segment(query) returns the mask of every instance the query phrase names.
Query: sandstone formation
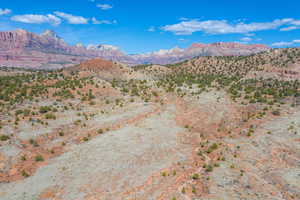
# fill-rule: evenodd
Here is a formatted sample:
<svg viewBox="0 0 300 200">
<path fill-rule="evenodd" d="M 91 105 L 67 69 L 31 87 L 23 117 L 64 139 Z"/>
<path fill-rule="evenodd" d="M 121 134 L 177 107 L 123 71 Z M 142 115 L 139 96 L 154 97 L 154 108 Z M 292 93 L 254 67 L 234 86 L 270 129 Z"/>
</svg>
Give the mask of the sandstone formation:
<svg viewBox="0 0 300 200">
<path fill-rule="evenodd" d="M 69 45 L 53 31 L 48 30 L 41 34 L 40 35 L 28 32 L 29 31 L 19 29 L 14 31 L 0 32 L 0 66 L 16 67 L 37 68 L 47 69 L 67 67 L 89 59 L 98 57 L 124 63 L 131 65 L 144 64 L 171 64 L 193 58 L 199 56 L 218 56 L 241 55 L 248 55 L 268 50 L 269 48 L 264 45 L 247 45 L 236 43 L 193 44 L 189 48 L 183 49 L 179 48 L 175 48 L 168 50 L 158 50 L 160 51 L 144 54 L 127 55 L 118 48 L 111 45 L 88 45 L 86 48 L 83 44 Z"/>
</svg>

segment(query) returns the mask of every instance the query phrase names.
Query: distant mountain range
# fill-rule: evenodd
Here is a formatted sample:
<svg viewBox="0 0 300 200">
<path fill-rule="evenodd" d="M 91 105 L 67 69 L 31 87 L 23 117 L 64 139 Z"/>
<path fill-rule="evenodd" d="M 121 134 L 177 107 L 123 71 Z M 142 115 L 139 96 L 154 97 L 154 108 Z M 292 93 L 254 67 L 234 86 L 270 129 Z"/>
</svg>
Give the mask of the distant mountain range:
<svg viewBox="0 0 300 200">
<path fill-rule="evenodd" d="M 53 31 L 48 30 L 39 35 L 20 29 L 14 31 L 0 32 L 0 66 L 4 66 L 34 68 L 43 68 L 48 69 L 66 67 L 74 65 L 90 59 L 99 57 L 108 60 L 121 62 L 129 65 L 148 64 L 170 64 L 178 62 L 198 56 L 218 56 L 241 55 L 248 55 L 268 50 L 271 48 L 261 44 L 249 45 L 237 43 L 224 43 L 202 44 L 196 43 L 185 49 L 179 48 L 175 48 L 168 50 L 160 50 L 153 53 L 129 55 L 124 53 L 117 47 L 110 45 L 106 45 L 102 44 L 98 45 L 90 45 L 86 46 L 79 44 L 73 46 L 69 45 Z"/>
</svg>

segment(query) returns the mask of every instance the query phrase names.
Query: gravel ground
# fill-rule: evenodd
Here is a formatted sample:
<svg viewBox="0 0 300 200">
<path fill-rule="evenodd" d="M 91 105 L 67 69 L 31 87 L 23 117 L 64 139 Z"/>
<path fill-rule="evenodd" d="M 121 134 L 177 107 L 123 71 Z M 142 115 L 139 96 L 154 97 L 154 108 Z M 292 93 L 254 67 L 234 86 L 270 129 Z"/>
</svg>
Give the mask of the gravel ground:
<svg viewBox="0 0 300 200">
<path fill-rule="evenodd" d="M 76 120 L 80 120 L 85 121 L 82 116 L 77 116 L 78 111 L 70 110 L 61 113 L 57 113 L 57 120 L 48 120 L 49 125 L 45 126 L 38 124 L 34 126 L 27 122 L 21 122 L 17 131 L 17 135 L 21 140 L 26 140 L 50 133 L 59 128 L 65 126 L 73 125 Z M 132 117 L 140 113 L 150 111 L 151 106 L 145 106 L 142 104 L 136 104 L 128 106 L 127 108 L 120 109 L 112 114 L 101 114 L 100 111 L 95 108 L 85 107 L 81 112 L 100 112 L 91 119 L 85 122 L 89 127 L 93 127 L 100 124 L 99 123 L 103 124 Z"/>
<path fill-rule="evenodd" d="M 190 147 L 180 144 L 178 139 L 180 132 L 184 130 L 177 126 L 174 120 L 175 106 L 168 106 L 167 109 L 158 114 L 144 120 L 134 125 L 129 125 L 121 129 L 98 136 L 92 140 L 79 145 L 75 145 L 66 153 L 50 161 L 48 165 L 42 167 L 32 176 L 22 181 L 5 184 L 0 184 L 0 190 L 2 193 L 1 199 L 10 200 L 22 199 L 27 200 L 37 199 L 40 194 L 46 191 L 50 188 L 60 188 L 60 197 L 65 200 L 83 199 L 87 195 L 94 195 L 99 199 L 107 199 L 121 200 L 133 198 L 132 194 L 128 196 L 123 193 L 133 188 L 144 184 L 149 177 L 163 169 L 169 167 L 173 164 L 184 160 L 191 151 Z M 134 196 L 142 195 L 142 190 L 138 194 L 134 194 Z M 155 199 L 154 195 L 146 199 Z"/>
<path fill-rule="evenodd" d="M 272 121 L 266 123 L 259 127 L 251 137 L 241 137 L 233 139 L 227 139 L 228 144 L 233 145 L 229 152 L 225 155 L 227 161 L 214 171 L 213 176 L 213 181 L 210 185 L 210 191 L 214 196 L 212 199 L 236 200 L 241 199 L 264 199 L 268 200 L 293 199 L 300 199 L 300 142 L 300 111 L 292 115 L 278 118 Z M 234 154 L 238 154 L 236 158 L 233 157 Z"/>
</svg>

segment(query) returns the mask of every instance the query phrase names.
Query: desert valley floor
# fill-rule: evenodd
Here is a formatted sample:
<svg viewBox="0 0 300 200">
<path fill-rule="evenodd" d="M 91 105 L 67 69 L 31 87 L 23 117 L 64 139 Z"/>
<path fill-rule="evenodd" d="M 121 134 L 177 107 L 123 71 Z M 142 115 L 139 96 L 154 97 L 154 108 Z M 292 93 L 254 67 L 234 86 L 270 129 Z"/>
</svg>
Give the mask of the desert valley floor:
<svg viewBox="0 0 300 200">
<path fill-rule="evenodd" d="M 134 70 L 123 65 L 98 59 L 58 72 L 40 72 L 5 70 L 1 71 L 1 77 L 6 77 L 5 93 L 15 97 L 15 102 L 6 103 L 5 97 L 1 97 L 0 162 L 0 199 L 7 200 L 192 200 L 200 199 L 231 200 L 245 199 L 286 200 L 300 199 L 300 119 L 299 78 L 298 63 L 288 66 L 288 71 L 282 73 L 281 68 L 262 64 L 263 68 L 243 67 L 242 78 L 229 80 L 222 75 L 214 77 L 209 75 L 201 76 L 203 72 L 208 73 L 204 63 L 215 63 L 216 73 L 222 71 L 219 67 L 218 62 L 231 62 L 224 58 L 199 58 L 183 63 L 178 66 L 143 66 Z M 253 76 L 257 71 L 267 79 L 257 82 L 253 81 Z M 188 68 L 202 71 L 197 77 L 184 70 Z M 25 97 L 16 98 L 24 91 L 17 89 L 20 84 L 27 88 Z M 262 55 L 266 57 L 281 54 L 272 51 Z M 255 56 L 242 57 L 240 63 L 245 59 L 256 61 Z M 265 94 L 260 83 L 271 88 Z M 285 95 L 277 95 L 277 90 L 272 90 L 271 86 L 279 89 Z M 8 90 L 11 86 L 16 90 Z M 238 91 L 243 91 L 239 97 Z"/>
</svg>

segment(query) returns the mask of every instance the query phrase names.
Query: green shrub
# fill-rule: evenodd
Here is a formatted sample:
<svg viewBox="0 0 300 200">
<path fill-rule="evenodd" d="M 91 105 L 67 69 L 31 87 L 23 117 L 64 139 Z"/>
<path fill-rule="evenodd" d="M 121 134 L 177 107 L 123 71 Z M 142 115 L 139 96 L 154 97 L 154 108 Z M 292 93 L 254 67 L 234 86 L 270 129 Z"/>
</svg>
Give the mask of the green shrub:
<svg viewBox="0 0 300 200">
<path fill-rule="evenodd" d="M 194 175 L 193 173 L 192 179 L 197 180 L 199 179 L 199 174 L 195 173 Z"/>
<path fill-rule="evenodd" d="M 100 129 L 96 132 L 99 134 L 103 134 L 103 130 L 101 129 Z"/>
<path fill-rule="evenodd" d="M 166 172 L 162 172 L 161 174 L 164 178 L 165 176 L 166 178 L 167 174 Z"/>
<path fill-rule="evenodd" d="M 280 116 L 280 111 L 278 110 L 276 110 L 271 113 L 275 116 Z"/>
<path fill-rule="evenodd" d="M 185 188 L 183 187 L 181 191 L 184 195 L 186 192 Z"/>
<path fill-rule="evenodd" d="M 192 188 L 192 193 L 196 194 L 194 193 L 196 193 L 196 189 L 194 185 Z"/>
<path fill-rule="evenodd" d="M 215 143 L 213 144 L 208 148 L 207 153 L 211 153 L 212 152 L 218 148 L 218 145 Z"/>
<path fill-rule="evenodd" d="M 22 155 L 21 158 L 22 161 L 26 161 L 27 160 L 25 155 Z"/>
<path fill-rule="evenodd" d="M 35 147 L 38 147 L 39 146 L 37 142 L 33 139 L 30 139 L 29 142 L 31 144 Z"/>
<path fill-rule="evenodd" d="M 206 170 L 204 171 L 208 172 L 212 172 L 213 170 L 213 166 L 209 165 L 207 165 L 206 168 Z"/>
<path fill-rule="evenodd" d="M 52 110 L 51 109 L 49 106 L 42 106 L 39 108 L 39 112 L 42 113 L 46 113 Z"/>
<path fill-rule="evenodd" d="M 29 175 L 25 170 L 22 170 L 22 176 L 26 178 L 30 176 Z"/>
<path fill-rule="evenodd" d="M 45 116 L 46 119 L 51 119 L 55 120 L 56 118 L 56 116 L 52 113 L 47 113 Z"/>
<path fill-rule="evenodd" d="M 41 155 L 37 155 L 35 158 L 35 161 L 38 162 L 43 162 L 44 160 L 44 159 Z"/>
<path fill-rule="evenodd" d="M 6 135 L 0 135 L 0 141 L 6 141 L 10 139 L 10 137 Z"/>
</svg>

